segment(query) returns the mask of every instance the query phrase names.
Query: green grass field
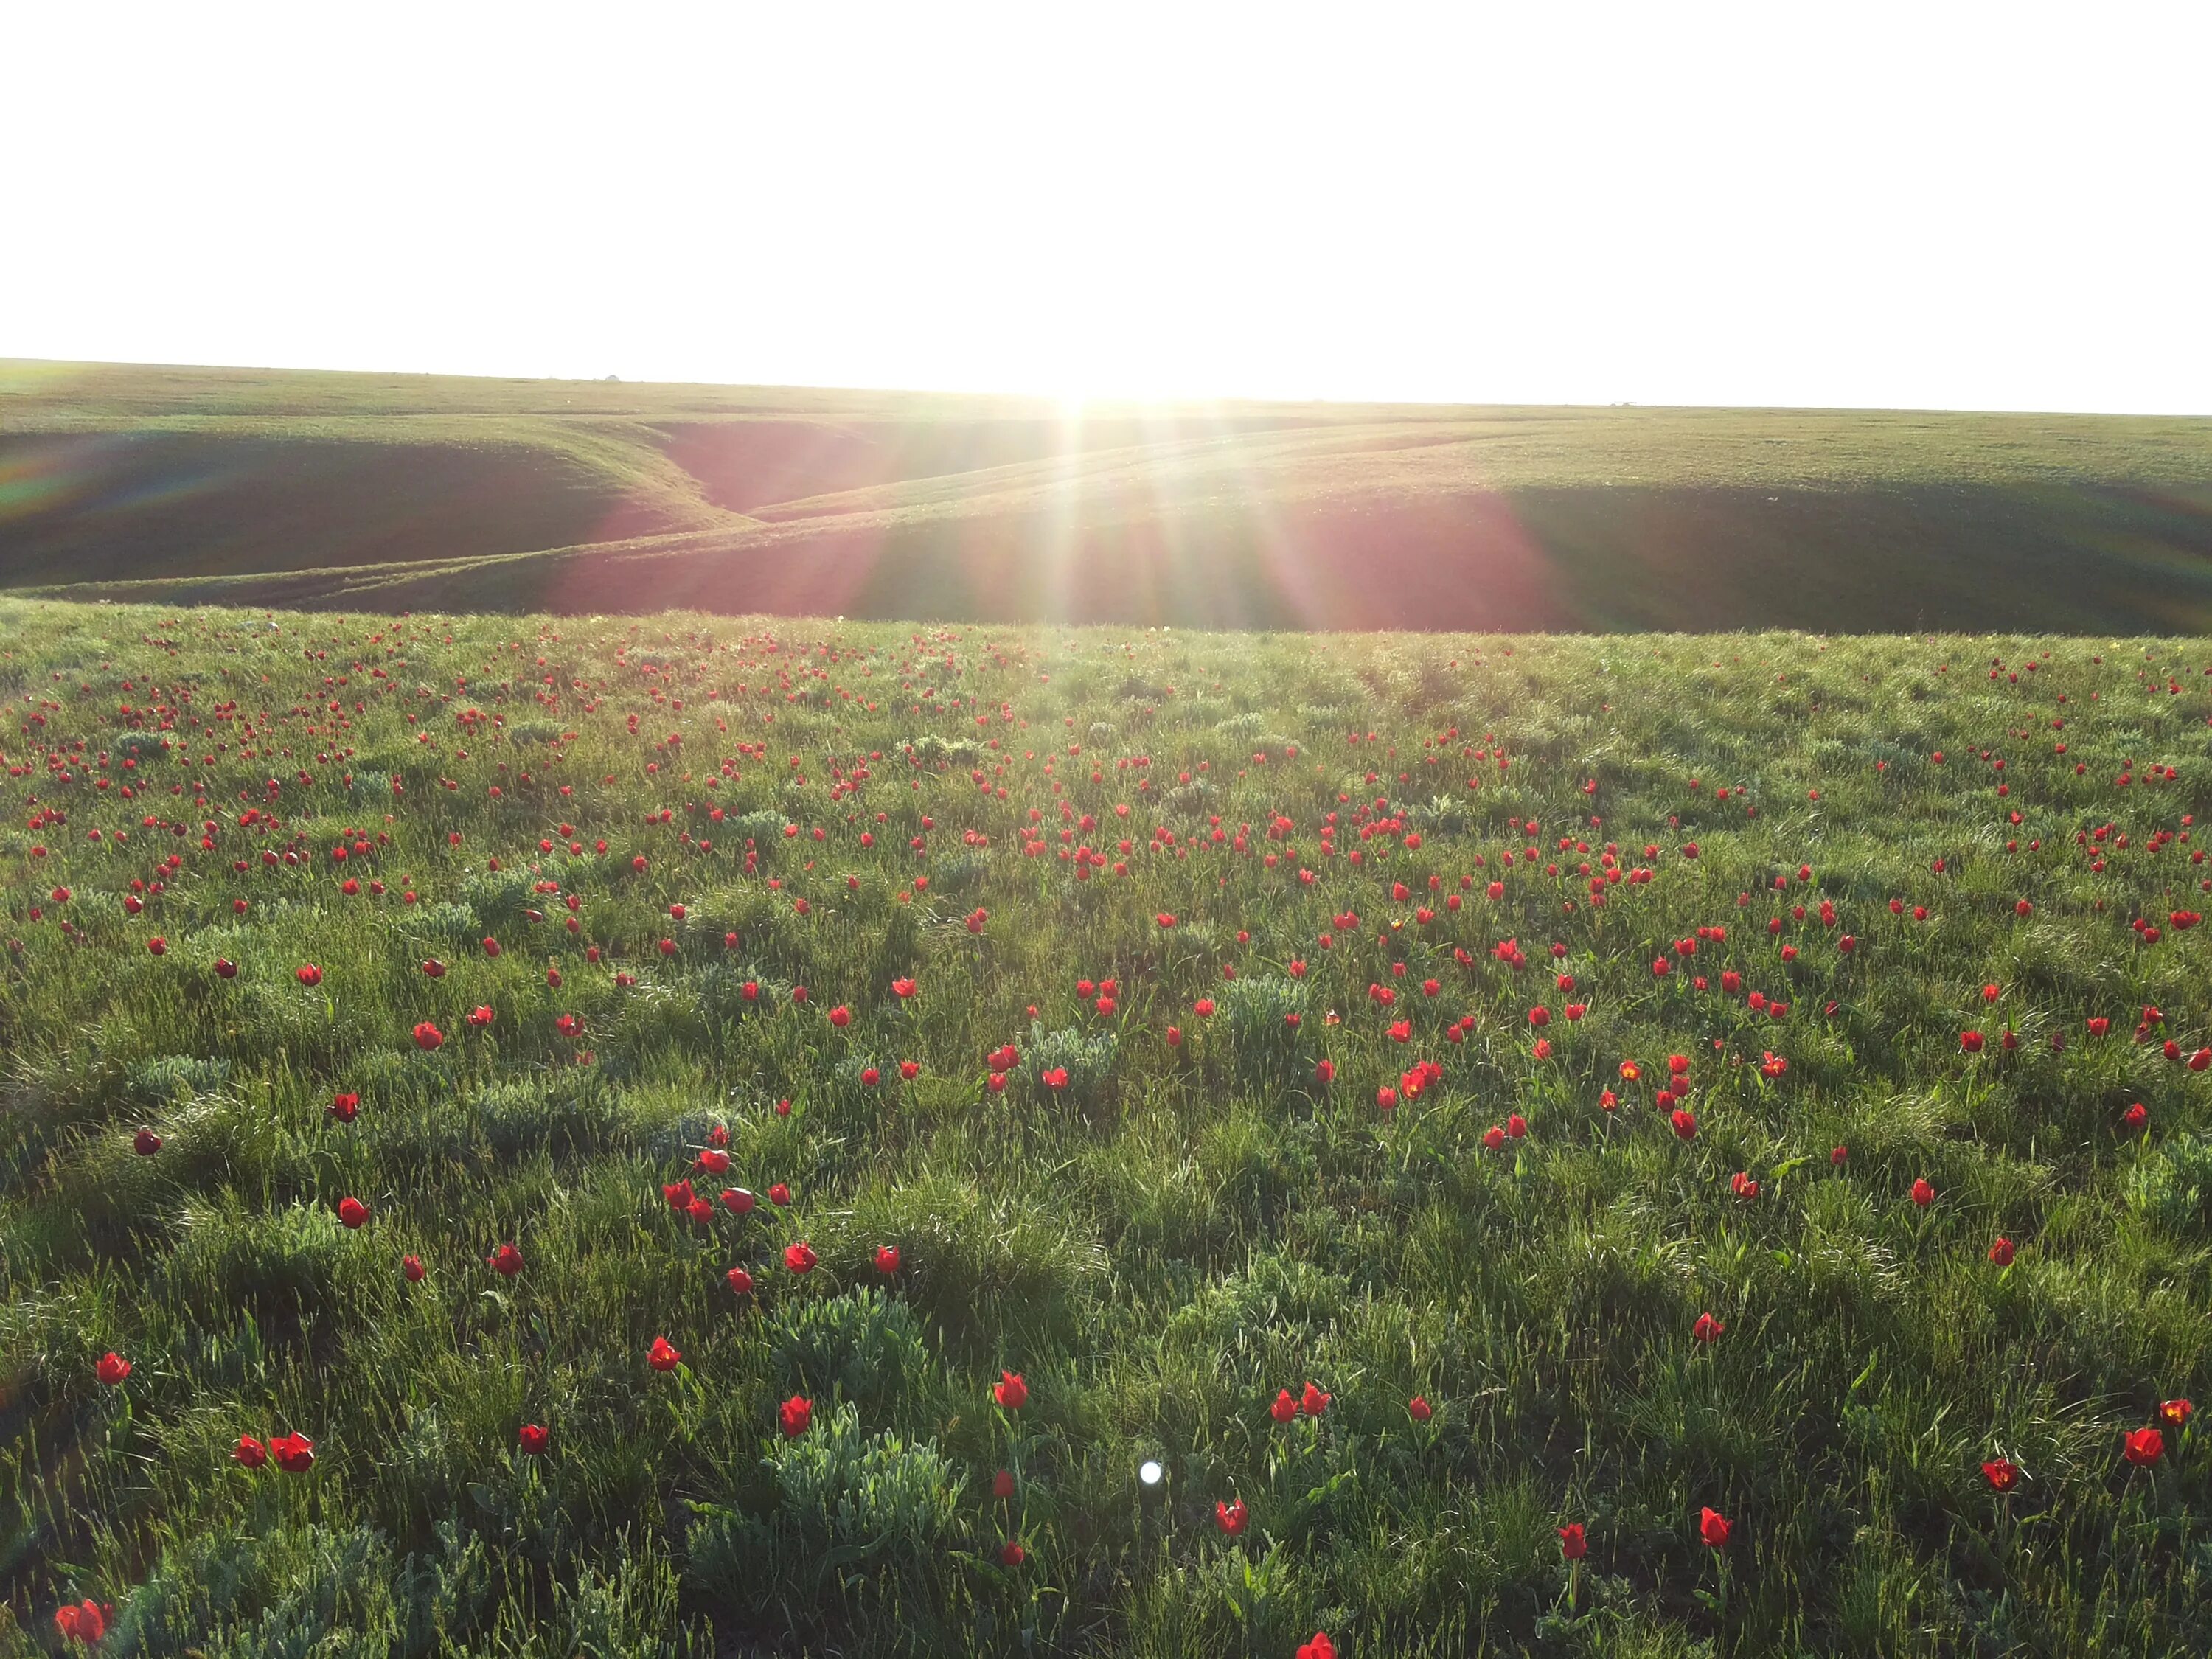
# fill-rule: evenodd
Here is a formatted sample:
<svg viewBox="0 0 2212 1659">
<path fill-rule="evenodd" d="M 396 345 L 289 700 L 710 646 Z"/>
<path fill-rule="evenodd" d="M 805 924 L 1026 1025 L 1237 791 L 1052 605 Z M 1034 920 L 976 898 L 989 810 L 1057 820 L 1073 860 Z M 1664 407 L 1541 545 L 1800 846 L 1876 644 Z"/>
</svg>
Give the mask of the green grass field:
<svg viewBox="0 0 2212 1659">
<path fill-rule="evenodd" d="M 374 611 L 719 611 L 990 622 L 1305 629 L 2035 630 L 2185 633 L 2212 629 L 2212 422 L 2186 419 L 1833 411 L 1241 404 L 1064 408 L 1036 400 L 924 394 L 0 362 L 0 583 L 62 597 Z"/>
<path fill-rule="evenodd" d="M 2197 1653 L 2212 1643 L 2212 1481 L 2185 1403 L 2212 1384 L 2212 968 L 2201 939 L 2212 659 L 2200 641 L 1996 637 L 1259 635 L 705 618 L 366 617 L 4 601 L 0 688 L 9 697 L 0 1238 L 5 1655 L 54 1650 L 58 1610 L 112 1654 L 284 1655 L 1293 1654 L 1325 1631 L 1337 1654 Z"/>
</svg>

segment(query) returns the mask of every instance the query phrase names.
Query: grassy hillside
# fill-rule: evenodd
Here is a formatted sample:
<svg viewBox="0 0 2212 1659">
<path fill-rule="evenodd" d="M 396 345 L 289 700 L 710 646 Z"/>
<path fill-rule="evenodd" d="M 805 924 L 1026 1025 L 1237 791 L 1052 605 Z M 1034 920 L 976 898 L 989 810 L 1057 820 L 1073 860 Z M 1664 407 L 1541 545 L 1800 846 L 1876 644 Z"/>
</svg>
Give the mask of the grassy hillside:
<svg viewBox="0 0 2212 1659">
<path fill-rule="evenodd" d="M 118 1653 L 1253 1655 L 1340 1654 L 2202 1653 L 2211 1641 L 2212 1488 L 2188 1404 L 2212 1378 L 2212 997 L 2198 817 L 2211 805 L 2212 657 L 2189 642 L 1985 637 L 1251 635 L 661 617 L 374 618 L 0 602 L 10 826 L 1 831 L 0 1111 L 0 1655 L 55 1640 L 57 1611 Z"/>
<path fill-rule="evenodd" d="M 1246 404 L 1062 410 L 1031 400 L 909 394 L 0 363 L 0 580 L 75 597 L 396 610 L 435 608 L 635 611 L 678 605 L 714 611 L 1012 622 L 1050 619 L 1220 626 L 1610 629 L 1768 627 L 2199 631 L 2212 623 L 2212 421 L 1839 412 Z"/>
</svg>

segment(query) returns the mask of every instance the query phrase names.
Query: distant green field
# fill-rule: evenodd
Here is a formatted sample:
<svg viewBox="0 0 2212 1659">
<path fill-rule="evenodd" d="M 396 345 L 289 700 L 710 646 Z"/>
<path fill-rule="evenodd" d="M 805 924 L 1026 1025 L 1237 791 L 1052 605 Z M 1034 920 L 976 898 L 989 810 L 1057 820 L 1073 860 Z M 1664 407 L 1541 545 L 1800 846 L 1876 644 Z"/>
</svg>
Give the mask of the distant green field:
<svg viewBox="0 0 2212 1659">
<path fill-rule="evenodd" d="M 344 617 L 0 601 L 0 1659 L 63 1650 L 57 1615 L 118 1654 L 224 1659 L 1291 1659 L 1322 1630 L 1343 1659 L 2201 1655 L 2212 1650 L 2212 1466 L 2191 1415 L 2212 1383 L 2212 884 L 2197 836 L 2212 805 L 2212 650 L 2192 640 L 1267 635 L 701 617 Z"/>
<path fill-rule="evenodd" d="M 1213 626 L 1557 629 L 1759 628 L 2197 632 L 2212 626 L 2212 421 L 1857 412 L 1233 404 L 1067 410 L 1031 399 L 896 393 L 0 362 L 0 582 L 62 596 L 397 611 L 430 608 L 635 611 L 660 608 L 1018 623 L 1047 619 Z"/>
</svg>

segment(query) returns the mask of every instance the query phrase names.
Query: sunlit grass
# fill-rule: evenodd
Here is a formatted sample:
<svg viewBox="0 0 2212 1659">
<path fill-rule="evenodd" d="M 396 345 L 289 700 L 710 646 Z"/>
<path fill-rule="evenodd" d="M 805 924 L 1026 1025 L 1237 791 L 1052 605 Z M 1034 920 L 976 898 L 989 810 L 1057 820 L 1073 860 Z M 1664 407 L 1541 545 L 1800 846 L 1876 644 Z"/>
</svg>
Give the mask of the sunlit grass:
<svg viewBox="0 0 2212 1659">
<path fill-rule="evenodd" d="M 63 1603 L 112 1603 L 116 1651 L 1290 1654 L 1321 1628 L 1347 1654 L 2193 1651 L 2203 1646 L 2205 1468 L 2185 1425 L 2134 1468 L 2122 1437 L 2206 1387 L 2212 1040 L 2193 817 L 2206 805 L 2206 653 L 2175 641 L 1247 635 L 745 620 L 307 617 L 14 604 L 0 614 L 10 707 L 0 1255 L 9 1629 L 0 1652 L 33 1652 Z M 311 1437 L 311 1472 L 240 1466 L 239 1436 Z M 1654 1103 L 1681 1055 L 1690 1139 Z M 1324 1413 L 1271 1415 L 1313 1384 Z"/>
</svg>

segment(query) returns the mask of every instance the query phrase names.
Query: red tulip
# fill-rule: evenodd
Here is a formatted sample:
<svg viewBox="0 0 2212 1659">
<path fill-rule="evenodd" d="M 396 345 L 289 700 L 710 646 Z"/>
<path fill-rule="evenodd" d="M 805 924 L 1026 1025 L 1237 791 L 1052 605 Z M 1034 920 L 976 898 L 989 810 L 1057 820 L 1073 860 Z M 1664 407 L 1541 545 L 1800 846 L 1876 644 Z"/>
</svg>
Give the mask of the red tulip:
<svg viewBox="0 0 2212 1659">
<path fill-rule="evenodd" d="M 2019 1470 L 2008 1460 L 2001 1457 L 1982 1463 L 1982 1471 L 1990 1487 L 1998 1493 L 2008 1492 L 2014 1489 L 2019 1480 Z"/>
<path fill-rule="evenodd" d="M 1968 1054 L 1978 1054 L 1983 1051 L 1985 1039 L 1979 1030 L 1970 1030 L 1960 1033 L 1960 1042 L 1962 1050 Z"/>
<path fill-rule="evenodd" d="M 1674 1133 L 1680 1139 L 1686 1141 L 1695 1136 L 1697 1130 L 1697 1119 L 1686 1108 L 1676 1108 L 1670 1115 L 1670 1121 Z"/>
<path fill-rule="evenodd" d="M 756 1206 L 757 1199 L 750 1190 L 732 1188 L 723 1190 L 719 1196 L 719 1201 L 733 1214 L 743 1216 L 750 1212 Z"/>
<path fill-rule="evenodd" d="M 1701 1343 L 1709 1344 L 1717 1340 L 1725 1331 L 1727 1326 L 1709 1312 L 1701 1312 L 1692 1328 L 1693 1339 Z"/>
<path fill-rule="evenodd" d="M 2193 1403 L 2186 1398 L 2178 1398 L 2161 1402 L 2158 1409 L 2160 1419 L 2169 1425 L 2179 1429 L 2185 1425 L 2193 1413 Z"/>
<path fill-rule="evenodd" d="M 1935 1188 L 1923 1178 L 1916 1178 L 1911 1191 L 1911 1200 L 1917 1206 L 1923 1209 L 1932 1203 L 1936 1196 Z"/>
<path fill-rule="evenodd" d="M 472 1010 L 466 1018 L 467 1024 L 473 1029 L 481 1030 L 487 1029 L 494 1023 L 495 1017 L 495 1012 L 489 1006 L 479 1006 Z"/>
<path fill-rule="evenodd" d="M 541 1425 L 526 1423 L 518 1430 L 518 1445 L 523 1454 L 534 1456 L 545 1455 L 550 1443 L 550 1430 Z"/>
<path fill-rule="evenodd" d="M 1000 1559 L 1003 1565 L 1011 1568 L 1021 1566 L 1026 1561 L 1026 1552 L 1023 1545 L 1017 1540 L 1008 1540 L 1002 1546 L 1000 1552 Z"/>
<path fill-rule="evenodd" d="M 58 1609 L 54 1616 L 56 1631 L 64 1641 L 75 1640 L 91 1647 L 100 1642 L 106 1632 L 108 1609 L 88 1599 L 78 1604 L 64 1606 Z"/>
<path fill-rule="evenodd" d="M 803 1396 L 795 1395 L 779 1407 L 779 1426 L 786 1438 L 796 1438 L 806 1432 L 811 1425 L 813 1408 L 811 1401 Z"/>
<path fill-rule="evenodd" d="M 147 940 L 147 948 L 149 953 L 157 957 L 165 955 L 167 943 L 163 936 L 153 936 Z"/>
<path fill-rule="evenodd" d="M 898 1247 L 886 1245 L 878 1248 L 874 1254 L 874 1265 L 878 1273 L 885 1276 L 895 1275 L 899 1270 L 901 1257 Z"/>
<path fill-rule="evenodd" d="M 1988 1252 L 1988 1259 L 1994 1264 L 2001 1268 L 2009 1267 L 2014 1261 L 2015 1252 L 2014 1244 L 2008 1237 L 1999 1237 L 1991 1245 Z"/>
<path fill-rule="evenodd" d="M 1582 1523 L 1573 1522 L 1558 1528 L 1563 1558 L 1570 1562 L 1583 1559 L 1587 1551 L 1585 1531 Z"/>
<path fill-rule="evenodd" d="M 2164 1453 L 2164 1437 L 2156 1428 L 2145 1428 L 2127 1432 L 2124 1443 L 2124 1455 L 2130 1464 L 2145 1467 L 2156 1463 Z"/>
<path fill-rule="evenodd" d="M 95 1363 L 95 1376 L 101 1384 L 111 1387 L 118 1385 L 130 1376 L 133 1368 L 131 1363 L 111 1350 Z"/>
<path fill-rule="evenodd" d="M 1717 1511 L 1708 1506 L 1702 1509 L 1699 1522 L 1699 1532 L 1702 1541 L 1710 1547 L 1717 1549 L 1728 1544 L 1733 1524 Z"/>
<path fill-rule="evenodd" d="M 768 1194 L 773 1203 L 781 1207 L 788 1206 L 792 1200 L 791 1191 L 787 1184 L 780 1182 L 771 1185 L 768 1191 Z"/>
<path fill-rule="evenodd" d="M 652 1369 L 664 1373 L 674 1370 L 681 1364 L 681 1352 L 663 1336 L 655 1336 L 648 1352 L 648 1363 Z"/>
<path fill-rule="evenodd" d="M 1425 1396 L 1416 1395 L 1409 1401 L 1407 1409 L 1411 1417 L 1414 1421 L 1425 1424 L 1433 1418 L 1433 1407 Z"/>
<path fill-rule="evenodd" d="M 369 1210 L 358 1198 L 348 1196 L 341 1200 L 337 1206 L 338 1219 L 349 1230 L 357 1230 L 369 1219 Z"/>
<path fill-rule="evenodd" d="M 802 1240 L 786 1246 L 783 1257 L 787 1269 L 794 1273 L 804 1274 L 811 1271 L 817 1263 L 818 1256 L 807 1243 Z"/>
<path fill-rule="evenodd" d="M 410 1254 L 404 1256 L 402 1264 L 403 1274 L 409 1282 L 419 1282 L 425 1277 L 426 1270 L 419 1256 Z"/>
<path fill-rule="evenodd" d="M 1333 1396 L 1321 1390 L 1310 1380 L 1305 1386 L 1299 1401 L 1299 1410 L 1304 1415 L 1316 1419 L 1324 1413 L 1331 1402 Z"/>
<path fill-rule="evenodd" d="M 228 959 L 218 957 L 213 964 L 214 970 L 218 977 L 228 980 L 234 977 L 238 970 L 235 963 Z"/>
<path fill-rule="evenodd" d="M 1015 1478 L 1011 1471 L 1002 1468 L 994 1474 L 993 1481 L 993 1493 L 994 1498 L 1002 1501 L 1012 1498 L 1016 1490 Z"/>
<path fill-rule="evenodd" d="M 322 969 L 312 963 L 302 965 L 296 969 L 295 975 L 300 984 L 310 988 L 319 986 L 323 979 Z"/>
<path fill-rule="evenodd" d="M 850 1024 L 851 1014 L 848 1007 L 842 1004 L 831 1008 L 828 1012 L 827 1018 L 833 1027 L 842 1030 Z"/>
<path fill-rule="evenodd" d="M 733 1293 L 742 1296 L 750 1293 L 754 1287 L 754 1281 L 749 1272 L 744 1267 L 733 1267 L 726 1272 L 726 1278 Z"/>
<path fill-rule="evenodd" d="M 1296 1651 L 1296 1659 L 1338 1659 L 1337 1649 L 1328 1635 L 1322 1632 L 1316 1632 L 1310 1641 L 1299 1645 Z"/>
<path fill-rule="evenodd" d="M 304 1473 L 312 1468 L 315 1456 L 313 1443 L 305 1436 L 295 1433 L 271 1437 L 268 1446 L 280 1469 L 288 1473 Z"/>
<path fill-rule="evenodd" d="M 487 1264 L 504 1277 L 511 1279 L 523 1271 L 524 1261 L 518 1249 L 511 1242 L 499 1246 L 493 1255 L 487 1258 Z"/>
<path fill-rule="evenodd" d="M 161 1150 L 163 1144 L 161 1138 L 149 1128 L 142 1127 L 136 1133 L 133 1141 L 134 1151 L 141 1157 L 151 1157 Z"/>
<path fill-rule="evenodd" d="M 1018 1410 L 1027 1403 L 1029 1392 L 1024 1378 L 1019 1374 L 1002 1370 L 1001 1381 L 993 1385 L 993 1397 L 999 1406 L 1008 1410 Z"/>
<path fill-rule="evenodd" d="M 234 1462 L 248 1469 L 258 1469 L 264 1464 L 268 1455 L 267 1449 L 259 1439 L 250 1434 L 241 1433 L 238 1437 L 233 1454 Z"/>
<path fill-rule="evenodd" d="M 326 1115 L 342 1122 L 352 1122 L 357 1115 L 359 1103 L 358 1094 L 354 1092 L 335 1094 L 331 1104 L 326 1110 Z"/>
<path fill-rule="evenodd" d="M 1285 1388 L 1280 1391 L 1270 1407 L 1270 1413 L 1276 1423 L 1286 1423 L 1293 1419 L 1297 1413 L 1297 1401 Z"/>
<path fill-rule="evenodd" d="M 443 1034 L 434 1024 L 427 1021 L 417 1024 L 413 1031 L 413 1038 L 418 1048 L 427 1052 L 435 1050 L 441 1047 L 445 1039 Z"/>
</svg>

